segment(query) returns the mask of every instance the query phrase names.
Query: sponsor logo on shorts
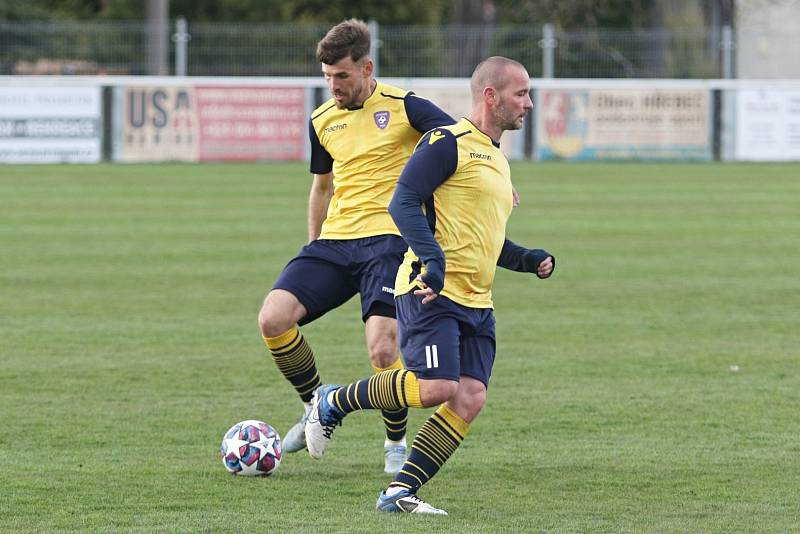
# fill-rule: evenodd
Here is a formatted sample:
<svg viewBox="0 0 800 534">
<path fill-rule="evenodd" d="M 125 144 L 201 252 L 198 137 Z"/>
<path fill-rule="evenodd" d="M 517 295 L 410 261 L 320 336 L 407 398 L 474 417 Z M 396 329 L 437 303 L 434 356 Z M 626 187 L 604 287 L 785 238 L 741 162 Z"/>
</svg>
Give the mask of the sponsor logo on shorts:
<svg viewBox="0 0 800 534">
<path fill-rule="evenodd" d="M 384 292 L 390 293 L 390 294 L 394 295 L 394 288 L 388 287 L 386 286 L 382 286 L 381 290 Z"/>
</svg>

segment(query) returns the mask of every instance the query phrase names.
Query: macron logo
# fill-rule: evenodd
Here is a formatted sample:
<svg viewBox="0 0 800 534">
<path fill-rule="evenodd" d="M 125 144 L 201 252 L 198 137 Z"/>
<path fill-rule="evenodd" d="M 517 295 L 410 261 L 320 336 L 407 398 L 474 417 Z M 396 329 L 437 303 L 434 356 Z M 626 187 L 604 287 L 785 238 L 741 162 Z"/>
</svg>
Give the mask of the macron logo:
<svg viewBox="0 0 800 534">
<path fill-rule="evenodd" d="M 386 287 L 388 286 L 384 286 L 380 289 L 384 292 L 390 293 L 390 294 L 394 295 L 394 288 Z"/>
<path fill-rule="evenodd" d="M 429 145 L 433 144 L 439 140 L 444 138 L 445 134 L 441 131 L 440 130 L 436 130 L 431 133 L 431 134 L 429 138 Z"/>
</svg>

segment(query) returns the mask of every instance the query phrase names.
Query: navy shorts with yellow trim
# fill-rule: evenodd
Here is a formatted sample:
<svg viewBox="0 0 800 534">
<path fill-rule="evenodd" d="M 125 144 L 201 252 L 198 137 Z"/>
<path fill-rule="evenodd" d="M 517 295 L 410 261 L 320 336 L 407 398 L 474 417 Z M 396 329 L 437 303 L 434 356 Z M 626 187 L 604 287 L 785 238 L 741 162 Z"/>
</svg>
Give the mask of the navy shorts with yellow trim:
<svg viewBox="0 0 800 534">
<path fill-rule="evenodd" d="M 471 308 L 460 305 L 441 295 L 427 304 L 420 303 L 422 299 L 411 292 L 396 297 L 399 343 L 406 367 L 421 379 L 446 379 L 458 381 L 460 376 L 468 376 L 478 380 L 488 387 L 496 351 L 495 320 L 492 308 Z"/>
<path fill-rule="evenodd" d="M 306 316 L 299 321 L 300 325 L 307 324 L 346 302 L 358 292 L 361 297 L 362 321 L 373 315 L 395 317 L 395 307 L 393 291 L 397 270 L 408 247 L 401 237 L 393 235 L 380 235 L 371 237 L 348 240 L 317 239 L 304 246 L 296 257 L 288 263 L 274 284 L 273 289 L 282 289 L 294 294 L 307 310 Z"/>
</svg>

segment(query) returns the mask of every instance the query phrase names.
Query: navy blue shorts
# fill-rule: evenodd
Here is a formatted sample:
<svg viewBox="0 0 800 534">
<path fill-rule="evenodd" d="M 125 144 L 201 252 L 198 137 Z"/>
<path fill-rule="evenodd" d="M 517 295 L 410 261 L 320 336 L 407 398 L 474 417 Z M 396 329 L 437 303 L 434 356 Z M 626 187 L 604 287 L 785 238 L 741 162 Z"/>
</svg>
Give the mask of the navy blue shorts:
<svg viewBox="0 0 800 534">
<path fill-rule="evenodd" d="M 419 379 L 446 379 L 458 381 L 460 376 L 468 376 L 478 380 L 488 387 L 496 352 L 495 331 L 495 320 L 492 308 L 471 308 L 460 305 L 441 295 L 427 304 L 421 304 L 422 298 L 414 295 L 412 291 L 396 298 L 399 342 L 405 364 Z"/>
<path fill-rule="evenodd" d="M 359 292 L 361 296 L 362 321 L 373 315 L 395 317 L 394 286 L 397 271 L 408 245 L 401 237 L 393 235 L 382 235 L 350 240 L 318 239 L 304 246 L 296 257 L 287 264 L 272 289 L 283 289 L 293 294 L 307 310 L 307 314 L 299 321 L 300 325 L 307 324 L 346 302 Z"/>
</svg>

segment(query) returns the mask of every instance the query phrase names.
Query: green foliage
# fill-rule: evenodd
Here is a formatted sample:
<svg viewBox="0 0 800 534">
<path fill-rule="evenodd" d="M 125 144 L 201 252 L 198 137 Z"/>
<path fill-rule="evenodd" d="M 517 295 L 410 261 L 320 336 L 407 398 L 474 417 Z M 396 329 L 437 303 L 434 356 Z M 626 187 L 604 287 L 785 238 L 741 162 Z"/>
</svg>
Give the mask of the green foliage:
<svg viewBox="0 0 800 534">
<path fill-rule="evenodd" d="M 3 349 L 0 370 L 0 531 L 7 532 L 437 532 L 793 532 L 800 517 L 798 451 L 800 393 L 797 274 L 800 270 L 799 165 L 573 165 L 513 163 L 513 174 L 523 202 L 513 213 L 508 236 L 520 243 L 548 248 L 559 260 L 554 278 L 544 282 L 522 274 L 499 270 L 495 293 L 499 348 L 487 405 L 462 446 L 420 495 L 452 513 L 447 518 L 381 516 L 372 509 L 377 492 L 389 481 L 382 473 L 382 432 L 378 414 L 353 415 L 338 429 L 325 459 L 317 462 L 302 454 L 287 456 L 274 478 L 251 480 L 227 476 L 217 456 L 221 434 L 236 420 L 260 416 L 284 433 L 299 415 L 299 403 L 266 354 L 255 321 L 261 300 L 280 270 L 305 241 L 305 205 L 310 180 L 305 163 L 248 165 L 179 165 L 3 166 L 0 175 L 0 345 Z M 325 380 L 343 382 L 370 374 L 356 300 L 304 328 Z M 414 409 L 410 425 L 416 431 L 428 412 Z"/>
<path fill-rule="evenodd" d="M 217 22 L 221 21 L 261 23 L 287 22 L 334 23 L 353 17 L 374 20 L 384 24 L 435 24 L 441 22 L 441 14 L 447 2 L 443 0 L 406 0 L 402 2 L 387 2 L 380 0 L 350 0 L 335 2 L 324 0 L 296 0 L 292 1 L 260 0 L 169 0 L 170 18 L 182 16 L 193 22 Z M 0 6 L 0 21 L 105 19 L 110 20 L 143 20 L 145 16 L 145 0 L 5 0 Z"/>
<path fill-rule="evenodd" d="M 406 0 L 402 2 L 387 2 L 383 0 L 346 0 L 335 2 L 319 0 L 169 0 L 171 18 L 183 16 L 192 22 L 212 22 L 223 21 L 256 23 L 297 22 L 332 24 L 351 17 L 373 20 L 386 25 L 436 25 L 449 22 L 479 24 L 484 23 L 523 23 L 540 25 L 549 21 L 564 29 L 605 28 L 639 28 L 658 27 L 670 13 L 691 11 L 694 15 L 699 8 L 695 5 L 682 9 L 653 0 L 574 0 L 567 2 L 560 0 L 496 0 L 492 3 L 481 0 Z M 145 15 L 145 0 L 5 0 L 0 6 L 0 20 L 65 20 L 80 19 L 143 20 Z M 725 6 L 731 0 L 703 0 L 700 4 L 708 11 L 714 2 Z"/>
</svg>

